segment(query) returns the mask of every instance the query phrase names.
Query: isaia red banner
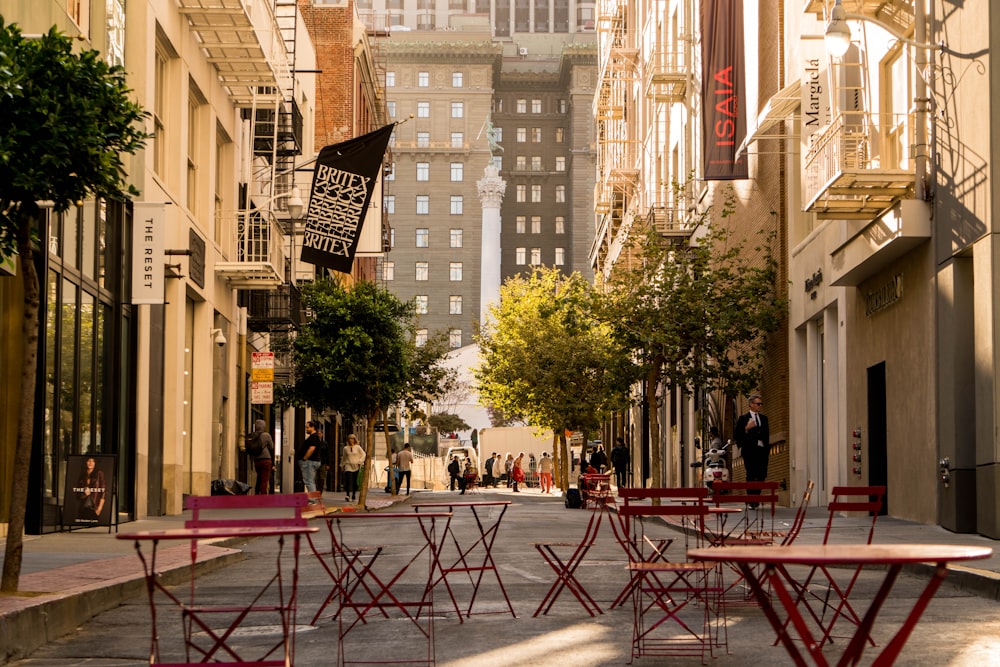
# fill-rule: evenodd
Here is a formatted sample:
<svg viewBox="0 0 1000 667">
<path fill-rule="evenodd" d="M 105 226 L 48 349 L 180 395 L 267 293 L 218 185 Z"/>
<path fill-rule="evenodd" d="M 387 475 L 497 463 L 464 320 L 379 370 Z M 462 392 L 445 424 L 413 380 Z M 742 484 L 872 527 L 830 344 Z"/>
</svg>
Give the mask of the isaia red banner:
<svg viewBox="0 0 1000 667">
<path fill-rule="evenodd" d="M 701 0 L 703 140 L 704 178 L 708 180 L 728 180 L 748 178 L 746 156 L 737 156 L 737 150 L 746 136 L 745 97 L 745 73 L 743 27 L 743 0 Z"/>
<path fill-rule="evenodd" d="M 351 270 L 362 227 L 372 196 L 374 187 L 394 125 L 394 123 L 372 132 L 322 149 L 317 159 L 310 197 L 301 257 L 303 261 L 346 273 Z"/>
</svg>

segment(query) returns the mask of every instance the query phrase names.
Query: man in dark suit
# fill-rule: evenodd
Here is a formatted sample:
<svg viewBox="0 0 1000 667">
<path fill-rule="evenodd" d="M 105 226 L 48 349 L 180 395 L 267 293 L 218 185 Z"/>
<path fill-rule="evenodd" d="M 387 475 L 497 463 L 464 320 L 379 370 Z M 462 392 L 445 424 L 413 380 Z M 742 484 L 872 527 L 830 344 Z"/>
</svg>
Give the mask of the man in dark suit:
<svg viewBox="0 0 1000 667">
<path fill-rule="evenodd" d="M 760 412 L 762 405 L 762 400 L 759 394 L 749 396 L 749 411 L 738 418 L 735 429 L 735 437 L 744 461 L 747 482 L 765 481 L 767 477 L 768 463 L 770 445 L 769 441 L 770 437 L 767 417 Z"/>
</svg>

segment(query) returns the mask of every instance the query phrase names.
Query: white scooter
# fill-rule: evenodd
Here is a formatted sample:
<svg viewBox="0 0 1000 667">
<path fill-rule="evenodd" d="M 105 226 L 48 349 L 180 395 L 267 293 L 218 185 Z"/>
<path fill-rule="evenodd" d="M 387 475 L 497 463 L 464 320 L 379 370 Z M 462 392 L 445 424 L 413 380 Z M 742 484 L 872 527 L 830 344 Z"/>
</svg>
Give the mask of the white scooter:
<svg viewBox="0 0 1000 667">
<path fill-rule="evenodd" d="M 712 485 L 716 482 L 728 482 L 730 477 L 728 468 L 726 466 L 725 455 L 726 451 L 732 443 L 732 439 L 720 448 L 712 448 L 705 452 L 703 457 L 703 461 L 697 461 L 690 464 L 692 468 L 703 468 L 702 480 L 704 485 L 709 489 L 710 493 L 714 493 Z"/>
</svg>

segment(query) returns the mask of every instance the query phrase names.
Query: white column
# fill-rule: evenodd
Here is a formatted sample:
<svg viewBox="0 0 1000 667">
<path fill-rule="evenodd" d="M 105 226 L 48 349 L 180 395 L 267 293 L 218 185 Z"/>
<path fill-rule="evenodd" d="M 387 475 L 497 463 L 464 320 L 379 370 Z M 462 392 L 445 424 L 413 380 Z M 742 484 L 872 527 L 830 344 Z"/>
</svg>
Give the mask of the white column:
<svg viewBox="0 0 1000 667">
<path fill-rule="evenodd" d="M 501 220 L 500 207 L 507 183 L 499 177 L 497 167 L 491 162 L 484 170 L 484 177 L 477 182 L 477 190 L 481 201 L 482 215 L 481 278 L 480 305 L 480 323 L 485 324 L 490 304 L 499 302 L 501 280 L 500 261 Z"/>
</svg>

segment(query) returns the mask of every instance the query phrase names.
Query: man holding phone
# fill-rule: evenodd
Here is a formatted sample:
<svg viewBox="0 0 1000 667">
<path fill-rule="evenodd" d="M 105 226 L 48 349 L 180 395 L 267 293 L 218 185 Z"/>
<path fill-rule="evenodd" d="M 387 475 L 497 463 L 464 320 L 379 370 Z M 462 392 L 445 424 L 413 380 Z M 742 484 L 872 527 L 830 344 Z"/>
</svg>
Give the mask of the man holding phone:
<svg viewBox="0 0 1000 667">
<path fill-rule="evenodd" d="M 760 412 L 762 405 L 762 397 L 758 394 L 754 394 L 749 397 L 749 411 L 738 418 L 735 429 L 735 437 L 744 461 L 747 482 L 765 481 L 767 476 L 770 445 L 769 441 L 770 437 L 767 417 Z"/>
</svg>

